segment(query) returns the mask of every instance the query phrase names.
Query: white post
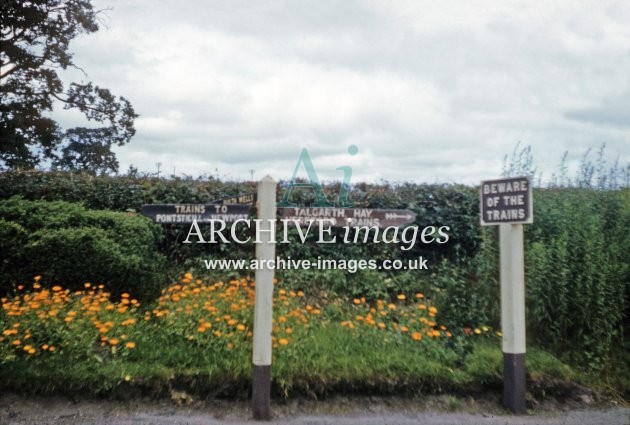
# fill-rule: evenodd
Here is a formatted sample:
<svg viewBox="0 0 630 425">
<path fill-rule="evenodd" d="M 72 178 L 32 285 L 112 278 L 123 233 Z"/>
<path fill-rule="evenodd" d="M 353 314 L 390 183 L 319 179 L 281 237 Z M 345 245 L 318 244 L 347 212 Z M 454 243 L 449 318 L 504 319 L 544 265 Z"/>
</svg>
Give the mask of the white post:
<svg viewBox="0 0 630 425">
<path fill-rule="evenodd" d="M 272 315 L 274 270 L 268 267 L 269 260 L 275 260 L 275 239 L 272 234 L 275 230 L 274 221 L 269 220 L 276 220 L 276 183 L 271 176 L 266 176 L 258 183 L 258 197 L 257 210 L 259 222 L 260 243 L 256 245 L 256 257 L 259 262 L 264 261 L 265 266 L 257 269 L 255 273 L 255 301 L 252 363 L 253 367 L 252 384 L 252 408 L 254 420 L 271 420 L 270 402 L 271 380 L 272 339 Z"/>
<path fill-rule="evenodd" d="M 499 224 L 500 256 L 501 306 L 501 324 L 503 335 L 502 341 L 504 360 L 503 397 L 504 405 L 515 413 L 522 413 L 526 412 L 525 399 L 525 354 L 526 350 L 524 263 L 523 236 L 523 224 Z"/>
</svg>

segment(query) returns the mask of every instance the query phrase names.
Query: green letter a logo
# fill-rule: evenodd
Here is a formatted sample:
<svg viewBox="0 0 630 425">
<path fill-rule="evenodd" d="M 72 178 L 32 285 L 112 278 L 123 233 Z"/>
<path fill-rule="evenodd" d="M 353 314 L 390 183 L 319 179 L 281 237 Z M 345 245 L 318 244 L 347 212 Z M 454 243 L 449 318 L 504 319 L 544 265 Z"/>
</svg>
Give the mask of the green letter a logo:
<svg viewBox="0 0 630 425">
<path fill-rule="evenodd" d="M 303 148 L 295 168 L 291 181 L 288 186 L 281 201 L 277 203 L 277 207 L 296 207 L 297 204 L 289 202 L 289 197 L 293 187 L 309 187 L 313 189 L 317 201 L 309 206 L 314 207 L 333 207 L 334 205 L 327 200 L 308 152 L 306 148 Z M 310 183 L 296 183 L 297 173 L 303 163 Z"/>
</svg>

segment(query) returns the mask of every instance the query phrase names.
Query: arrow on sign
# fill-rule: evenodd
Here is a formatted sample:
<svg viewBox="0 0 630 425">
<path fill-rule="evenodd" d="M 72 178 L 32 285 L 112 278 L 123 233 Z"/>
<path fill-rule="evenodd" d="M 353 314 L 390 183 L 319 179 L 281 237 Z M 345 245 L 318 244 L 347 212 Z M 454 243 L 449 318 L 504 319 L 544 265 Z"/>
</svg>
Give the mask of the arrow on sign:
<svg viewBox="0 0 630 425">
<path fill-rule="evenodd" d="M 388 220 L 405 219 L 413 221 L 414 217 L 413 215 L 409 214 L 404 214 L 390 213 L 386 213 L 385 215 L 385 219 Z"/>
</svg>

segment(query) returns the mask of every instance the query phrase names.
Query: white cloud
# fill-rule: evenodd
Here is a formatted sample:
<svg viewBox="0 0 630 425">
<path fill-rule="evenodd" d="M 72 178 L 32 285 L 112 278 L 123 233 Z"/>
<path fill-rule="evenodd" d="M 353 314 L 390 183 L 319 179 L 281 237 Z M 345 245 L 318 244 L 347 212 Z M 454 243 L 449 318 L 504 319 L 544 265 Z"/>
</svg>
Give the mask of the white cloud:
<svg viewBox="0 0 630 425">
<path fill-rule="evenodd" d="M 504 155 L 510 153 L 518 141 L 532 146 L 536 162 L 548 178 L 557 168 L 562 152 L 569 150 L 575 162 L 587 149 L 607 142 L 611 158 L 619 156 L 622 163 L 630 162 L 630 113 L 627 100 L 630 90 L 630 5 L 627 1 L 478 2 L 386 1 L 343 2 L 309 1 L 132 1 L 98 0 L 97 6 L 112 6 L 100 32 L 73 41 L 76 62 L 88 71 L 89 79 L 129 98 L 141 117 L 136 121 L 137 135 L 129 145 L 117 149 L 122 171 L 132 164 L 150 172 L 161 161 L 165 170 L 196 174 L 212 172 L 247 179 L 254 168 L 257 178 L 268 172 L 278 178 L 289 178 L 302 147 L 308 148 L 323 179 L 341 179 L 338 165 L 353 165 L 354 179 L 472 183 L 499 175 Z M 356 158 L 346 154 L 350 143 L 360 147 Z M 61 114 L 60 119 L 74 120 L 74 116 Z"/>
</svg>

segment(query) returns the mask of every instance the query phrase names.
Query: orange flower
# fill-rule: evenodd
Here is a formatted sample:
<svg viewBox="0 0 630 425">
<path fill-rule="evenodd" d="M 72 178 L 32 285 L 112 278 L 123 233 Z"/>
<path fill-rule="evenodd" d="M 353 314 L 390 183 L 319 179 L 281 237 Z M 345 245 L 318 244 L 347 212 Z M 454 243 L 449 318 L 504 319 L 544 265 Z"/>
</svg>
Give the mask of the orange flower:
<svg viewBox="0 0 630 425">
<path fill-rule="evenodd" d="M 422 335 L 421 333 L 416 331 L 411 334 L 412 339 L 416 341 L 420 341 L 422 339 Z"/>
<path fill-rule="evenodd" d="M 281 338 L 280 340 L 279 338 L 279 344 L 282 345 L 287 345 L 289 344 L 289 340 L 285 338 Z"/>
<path fill-rule="evenodd" d="M 136 347 L 136 343 L 134 342 L 128 342 L 125 344 L 126 348 L 130 349 L 134 349 Z"/>
<path fill-rule="evenodd" d="M 357 305 L 361 304 L 361 300 L 356 298 L 354 300 L 353 298 L 353 302 L 356 306 Z"/>
</svg>

